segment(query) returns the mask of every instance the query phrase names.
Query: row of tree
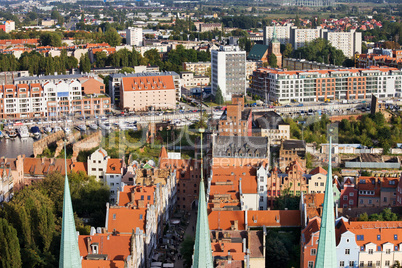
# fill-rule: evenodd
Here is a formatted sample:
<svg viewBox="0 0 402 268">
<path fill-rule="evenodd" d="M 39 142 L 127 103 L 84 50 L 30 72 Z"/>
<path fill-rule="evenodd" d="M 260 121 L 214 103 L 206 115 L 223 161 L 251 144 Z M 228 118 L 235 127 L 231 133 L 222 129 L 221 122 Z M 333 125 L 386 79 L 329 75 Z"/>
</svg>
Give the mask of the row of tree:
<svg viewBox="0 0 402 268">
<path fill-rule="evenodd" d="M 143 56 L 133 48 L 132 50 L 122 49 L 113 54 L 107 55 L 105 51 L 95 53 L 95 60 L 93 63 L 93 67 L 99 67 L 101 68 L 106 66 L 121 67 L 125 67 L 143 65 L 159 66 L 160 70 L 180 72 L 183 71 L 183 62 L 187 62 L 210 61 L 210 53 L 203 51 L 198 51 L 191 49 L 185 49 L 181 44 L 175 49 L 173 49 L 167 53 L 163 61 L 159 52 L 155 49 L 146 51 Z M 87 55 L 84 55 L 80 60 L 80 68 L 85 72 L 89 72 L 91 67 L 89 59 Z"/>
<path fill-rule="evenodd" d="M 75 57 L 71 56 L 67 56 L 67 50 L 62 50 L 60 56 L 50 57 L 52 56 L 46 57 L 42 54 L 35 51 L 28 52 L 24 52 L 18 60 L 16 59 L 14 55 L 4 54 L 0 54 L 0 71 L 18 71 L 29 70 L 30 75 L 49 74 L 53 74 L 56 72 L 60 74 L 65 74 L 67 70 L 78 67 L 78 61 Z"/>
<path fill-rule="evenodd" d="M 59 173 L 51 173 L 44 180 L 17 192 L 10 202 L 4 204 L 0 209 L 0 263 L 2 267 L 57 267 L 60 245 L 62 211 L 63 207 L 64 177 Z M 69 178 L 73 207 L 76 214 L 76 226 L 81 234 L 88 234 L 90 226 L 84 225 L 80 218 L 86 217 L 92 226 L 104 226 L 105 214 L 105 205 L 109 198 L 109 188 L 101 183 L 83 173 L 70 173 Z"/>
</svg>

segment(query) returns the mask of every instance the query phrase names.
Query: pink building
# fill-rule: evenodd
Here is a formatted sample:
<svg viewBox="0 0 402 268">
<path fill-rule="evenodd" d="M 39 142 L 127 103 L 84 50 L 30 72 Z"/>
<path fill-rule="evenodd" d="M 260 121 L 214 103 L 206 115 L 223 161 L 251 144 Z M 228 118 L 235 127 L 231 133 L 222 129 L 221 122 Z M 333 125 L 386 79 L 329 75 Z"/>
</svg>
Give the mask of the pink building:
<svg viewBox="0 0 402 268">
<path fill-rule="evenodd" d="M 120 105 L 121 109 L 133 111 L 141 111 L 151 109 L 155 110 L 162 109 L 175 109 L 176 105 L 176 93 L 173 76 L 142 76 L 137 77 L 123 77 L 121 82 L 120 93 L 121 98 Z"/>
<path fill-rule="evenodd" d="M 341 188 L 340 199 L 340 208 L 346 208 L 357 207 L 358 203 L 358 191 L 355 187 L 355 185 L 350 178 L 347 178 L 344 183 L 343 187 Z"/>
</svg>

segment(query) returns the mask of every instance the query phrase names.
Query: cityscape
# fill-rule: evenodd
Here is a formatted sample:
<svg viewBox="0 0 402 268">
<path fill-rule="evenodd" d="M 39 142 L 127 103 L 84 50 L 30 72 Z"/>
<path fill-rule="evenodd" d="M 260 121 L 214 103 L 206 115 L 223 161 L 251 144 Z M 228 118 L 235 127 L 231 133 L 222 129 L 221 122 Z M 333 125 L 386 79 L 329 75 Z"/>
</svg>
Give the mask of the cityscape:
<svg viewBox="0 0 402 268">
<path fill-rule="evenodd" d="M 123 268 L 401 268 L 402 262 L 402 5 L 401 0 L 285 0 L 224 1 L 192 0 L 0 0 L 0 267 Z"/>
</svg>

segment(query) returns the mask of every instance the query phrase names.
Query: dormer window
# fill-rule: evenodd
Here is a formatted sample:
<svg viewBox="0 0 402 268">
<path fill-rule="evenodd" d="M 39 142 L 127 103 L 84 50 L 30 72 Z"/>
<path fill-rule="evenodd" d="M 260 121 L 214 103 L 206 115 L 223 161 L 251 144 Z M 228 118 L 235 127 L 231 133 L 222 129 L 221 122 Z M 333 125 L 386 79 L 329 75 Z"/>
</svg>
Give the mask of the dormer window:
<svg viewBox="0 0 402 268">
<path fill-rule="evenodd" d="M 91 246 L 92 254 L 98 254 L 98 243 L 92 243 Z"/>
</svg>

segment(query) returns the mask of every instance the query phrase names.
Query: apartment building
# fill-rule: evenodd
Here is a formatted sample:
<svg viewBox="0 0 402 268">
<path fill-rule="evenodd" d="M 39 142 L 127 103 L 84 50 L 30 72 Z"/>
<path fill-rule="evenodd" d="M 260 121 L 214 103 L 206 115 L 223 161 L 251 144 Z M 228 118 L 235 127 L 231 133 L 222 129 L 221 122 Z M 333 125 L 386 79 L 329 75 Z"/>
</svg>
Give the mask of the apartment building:
<svg viewBox="0 0 402 268">
<path fill-rule="evenodd" d="M 218 125 L 218 131 L 220 136 L 252 136 L 252 108 L 244 108 L 244 99 L 243 95 L 232 95 L 232 104 L 228 104 L 226 109 L 219 120 Z"/>
<path fill-rule="evenodd" d="M 334 100 L 368 99 L 373 94 L 379 98 L 388 98 L 400 96 L 402 91 L 402 71 L 395 68 L 379 67 L 372 67 L 365 69 L 343 69 L 321 70 L 286 71 L 275 69 L 261 68 L 254 72 L 251 81 L 250 86 L 253 90 L 267 93 L 271 101 L 276 101 L 283 103 L 294 101 L 305 102 L 323 101 L 327 99 Z"/>
<path fill-rule="evenodd" d="M 0 30 L 2 30 L 7 33 L 9 33 L 14 30 L 15 30 L 15 22 L 10 20 L 6 20 L 8 21 L 4 21 L 3 24 L 0 24 Z"/>
<path fill-rule="evenodd" d="M 43 83 L 33 83 L 27 84 L 21 83 L 14 85 L 6 85 L 0 86 L 0 118 L 19 118 L 42 117 L 53 117 L 65 115 L 74 115 L 78 114 L 93 115 L 95 114 L 100 115 L 110 112 L 110 98 L 105 96 L 86 96 L 82 94 L 82 87 L 80 81 L 72 79 L 67 81 L 61 80 L 55 82 L 51 81 L 47 81 Z"/>
<path fill-rule="evenodd" d="M 283 58 L 283 69 L 292 70 L 304 70 L 325 69 L 334 69 L 341 68 L 343 67 L 335 65 L 329 64 L 321 63 L 313 61 L 308 61 L 304 59 L 289 58 L 285 58 L 284 60 Z"/>
<path fill-rule="evenodd" d="M 207 86 L 210 82 L 210 78 L 207 76 L 194 75 L 194 73 L 192 72 L 181 72 L 180 76 L 181 78 L 181 85 L 186 88 L 190 89 L 196 87 Z"/>
<path fill-rule="evenodd" d="M 132 46 L 139 46 L 139 47 L 143 46 L 143 30 L 142 28 L 132 27 L 128 27 L 130 28 L 126 29 L 126 44 Z"/>
<path fill-rule="evenodd" d="M 295 161 L 296 161 L 305 169 L 306 163 L 305 157 L 306 153 L 306 145 L 305 141 L 301 140 L 282 140 L 282 141 L 279 153 L 279 168 L 281 171 L 285 171 L 289 165 L 290 165 Z"/>
<path fill-rule="evenodd" d="M 175 90 L 175 94 L 176 100 L 179 100 L 181 96 L 181 80 L 180 75 L 175 72 L 143 72 L 145 73 L 123 74 L 111 74 L 109 80 L 109 94 L 111 98 L 112 102 L 115 106 L 120 106 L 121 96 L 121 90 L 123 78 L 135 78 L 144 77 L 145 79 L 152 78 L 162 79 L 164 77 L 171 77 L 173 80 Z"/>
<path fill-rule="evenodd" d="M 246 51 L 240 51 L 240 49 L 238 46 L 222 46 L 217 50 L 211 50 L 211 78 L 212 94 L 215 95 L 219 85 L 222 92 L 222 95 L 225 101 L 230 101 L 232 94 L 246 94 Z"/>
<path fill-rule="evenodd" d="M 192 72 L 195 74 L 193 75 L 198 75 L 203 76 L 209 74 L 207 73 L 211 71 L 211 62 L 183 62 L 182 66 L 185 71 Z"/>
<path fill-rule="evenodd" d="M 138 111 L 166 109 L 176 109 L 176 90 L 172 74 L 163 76 L 134 76 L 122 77 L 120 92 L 121 99 L 120 104 L 121 109 L 132 111 Z"/>
<path fill-rule="evenodd" d="M 272 111 L 266 112 L 253 112 L 253 119 L 255 123 L 255 128 L 253 128 L 253 136 L 260 136 L 269 138 L 271 144 L 280 145 L 282 140 L 286 140 L 290 139 L 290 125 L 284 122 L 281 116 L 276 113 Z"/>
<path fill-rule="evenodd" d="M 362 50 L 362 33 L 360 32 L 356 32 L 355 30 L 351 30 L 347 32 L 334 32 L 324 31 L 322 37 L 330 42 L 333 47 L 342 51 L 345 56 L 349 58 L 353 58 L 355 54 L 356 53 L 361 54 Z"/>
<path fill-rule="evenodd" d="M 320 26 L 315 29 L 300 29 L 296 27 L 292 27 L 290 33 L 290 37 L 291 43 L 293 47 L 295 50 L 306 45 L 307 43 L 312 41 L 315 39 L 319 38 L 323 38 L 323 32 Z"/>
<path fill-rule="evenodd" d="M 276 37 L 278 41 L 282 44 L 290 43 L 291 29 L 291 25 L 287 25 L 283 26 L 266 26 L 263 30 L 263 39 L 264 45 L 268 46 L 271 42 L 273 38 L 274 32 L 276 33 Z"/>
<path fill-rule="evenodd" d="M 337 266 L 346 268 L 367 267 L 391 267 L 400 262 L 402 255 L 401 241 L 402 235 L 402 221 L 389 222 L 383 221 L 367 222 L 363 221 L 354 221 L 341 217 L 336 220 L 336 250 Z M 301 248 L 301 268 L 310 268 L 314 267 L 317 252 L 317 248 L 320 229 L 320 218 L 314 217 L 302 231 Z"/>
<path fill-rule="evenodd" d="M 222 29 L 222 24 L 220 23 L 200 23 L 199 26 L 199 32 L 208 32 L 216 30 L 221 31 Z"/>
</svg>

